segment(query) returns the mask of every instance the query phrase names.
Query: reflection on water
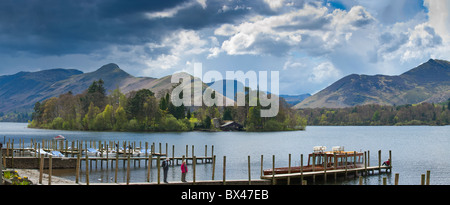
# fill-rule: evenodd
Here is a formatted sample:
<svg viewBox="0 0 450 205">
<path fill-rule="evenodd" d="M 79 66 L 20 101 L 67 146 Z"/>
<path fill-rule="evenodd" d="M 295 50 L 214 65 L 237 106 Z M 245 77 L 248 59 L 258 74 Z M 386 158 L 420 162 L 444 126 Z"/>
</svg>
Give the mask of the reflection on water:
<svg viewBox="0 0 450 205">
<path fill-rule="evenodd" d="M 276 157 L 275 165 L 279 167 L 288 165 L 288 155 L 292 155 L 292 166 L 300 166 L 300 154 L 304 155 L 304 163 L 307 164 L 306 155 L 311 153 L 314 146 L 326 146 L 329 150 L 334 146 L 344 146 L 346 151 L 363 151 L 370 150 L 370 163 L 374 165 L 378 164 L 378 150 L 382 150 L 382 161 L 387 160 L 389 150 L 392 150 L 392 173 L 384 173 L 380 175 L 371 175 L 363 178 L 363 184 L 382 184 L 383 177 L 387 177 L 387 184 L 394 184 L 394 173 L 400 173 L 399 184 L 415 185 L 420 183 L 421 174 L 425 174 L 427 170 L 431 170 L 431 184 L 450 184 L 450 163 L 447 156 L 450 156 L 450 126 L 441 126 L 437 127 L 427 126 L 347 126 L 340 127 L 334 126 L 325 127 L 317 126 L 310 126 L 304 131 L 282 132 L 259 132 L 255 133 L 241 132 L 195 132 L 173 133 L 140 133 L 118 132 L 92 132 L 27 129 L 25 123 L 0 123 L 0 136 L 5 136 L 1 140 L 13 138 L 17 144 L 20 138 L 25 140 L 25 146 L 29 146 L 30 140 L 33 139 L 39 142 L 43 139 L 50 139 L 60 134 L 64 135 L 68 141 L 120 141 L 149 143 L 162 144 L 163 153 L 167 142 L 169 149 L 169 157 L 172 153 L 172 145 L 175 145 L 175 157 L 186 155 L 186 145 L 188 145 L 188 155 L 192 156 L 192 145 L 194 145 L 194 153 L 198 156 L 204 156 L 206 144 L 208 148 L 207 155 L 211 156 L 211 146 L 214 145 L 214 153 L 217 157 L 214 176 L 216 180 L 222 180 L 223 174 L 223 156 L 226 156 L 226 179 L 248 179 L 248 156 L 251 156 L 251 179 L 258 179 L 260 175 L 261 155 L 263 155 L 263 169 L 272 168 L 272 154 Z M 95 163 L 89 172 L 90 178 L 90 183 L 114 181 L 115 171 L 109 164 L 107 169 L 105 160 L 101 169 L 100 160 L 95 168 Z M 144 161 L 141 161 L 140 167 L 131 162 L 130 173 L 130 182 L 145 182 L 147 178 L 147 168 Z M 208 180 L 212 178 L 213 165 L 209 163 L 205 164 L 199 163 L 196 167 L 196 180 Z M 359 177 L 345 178 L 339 177 L 336 181 L 333 176 L 328 176 L 327 184 L 359 184 Z M 169 167 L 168 181 L 181 181 L 181 175 L 180 164 Z M 52 174 L 75 180 L 75 170 L 60 170 L 54 169 Z M 118 182 L 126 182 L 126 165 L 119 161 Z M 156 161 L 154 159 L 150 177 L 151 182 L 157 181 Z M 192 164 L 189 164 L 187 179 L 192 181 Z M 82 162 L 81 181 L 85 181 L 85 164 Z M 320 177 L 315 181 L 320 183 Z"/>
</svg>

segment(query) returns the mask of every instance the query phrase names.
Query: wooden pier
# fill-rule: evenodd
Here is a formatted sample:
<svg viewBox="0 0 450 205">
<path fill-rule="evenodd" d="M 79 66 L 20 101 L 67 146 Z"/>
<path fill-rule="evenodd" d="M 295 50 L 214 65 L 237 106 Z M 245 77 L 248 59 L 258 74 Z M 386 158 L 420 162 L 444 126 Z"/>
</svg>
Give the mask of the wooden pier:
<svg viewBox="0 0 450 205">
<path fill-rule="evenodd" d="M 1 148 L 1 165 L 10 168 L 40 169 L 42 175 L 43 169 L 53 169 L 76 168 L 76 184 L 89 184 L 89 172 L 95 164 L 95 169 L 99 163 L 102 169 L 106 164 L 106 168 L 110 167 L 116 169 L 116 174 L 114 183 L 107 184 L 160 184 L 160 170 L 161 160 L 169 159 L 170 165 L 174 166 L 179 164 L 183 159 L 194 166 L 191 172 L 193 181 L 189 183 L 173 182 L 169 184 L 246 184 L 250 185 L 261 184 L 305 184 L 306 179 L 312 179 L 313 184 L 315 184 L 315 178 L 319 177 L 323 178 L 326 184 L 327 177 L 334 176 L 335 180 L 338 176 L 357 175 L 382 174 L 388 172 L 392 172 L 392 157 L 390 150 L 389 155 L 390 166 L 381 165 L 381 149 L 378 153 L 378 166 L 370 166 L 370 151 L 364 152 L 364 166 L 356 168 L 335 169 L 328 167 L 321 171 L 300 172 L 283 174 L 263 174 L 263 155 L 261 155 L 261 175 L 255 179 L 251 177 L 250 156 L 248 156 L 248 180 L 226 179 L 226 156 L 223 156 L 223 170 L 222 180 L 218 180 L 214 179 L 215 175 L 216 156 L 214 154 L 214 145 L 212 146 L 210 156 L 208 153 L 208 148 L 205 144 L 205 152 L 204 156 L 196 156 L 194 152 L 194 145 L 192 145 L 192 150 L 189 154 L 189 146 L 186 144 L 186 155 L 179 157 L 175 156 L 175 145 L 172 145 L 172 153 L 170 153 L 168 144 L 165 145 L 165 152 L 162 152 L 162 144 L 159 142 L 159 152 L 156 152 L 155 143 L 151 144 L 150 149 L 147 149 L 149 144 L 145 141 L 145 152 L 141 152 L 139 156 L 134 156 L 131 154 L 133 150 L 141 150 L 141 141 L 137 147 L 135 143 L 123 142 L 122 146 L 130 151 L 112 156 L 105 155 L 99 156 L 89 156 L 83 153 L 88 147 L 88 142 L 73 142 L 71 147 L 68 146 L 69 142 L 65 141 L 55 142 L 42 142 L 42 149 L 50 151 L 57 150 L 66 155 L 63 157 L 55 157 L 36 154 L 35 156 L 25 156 L 27 152 L 32 152 L 40 149 L 41 143 L 31 142 L 32 148 L 25 148 L 23 141 L 20 141 L 20 145 L 14 149 L 14 141 Z M 129 170 L 131 162 L 140 167 L 142 161 L 147 169 L 147 181 L 141 183 L 137 182 L 129 183 Z M 212 163 L 212 176 L 211 180 L 196 181 L 196 165 L 200 163 Z M 120 146 L 118 142 L 101 143 L 100 140 L 96 146 L 96 142 L 89 142 L 90 146 L 99 150 L 109 150 L 110 147 L 115 147 L 118 152 Z M 121 161 L 122 167 L 127 169 L 127 181 L 123 183 L 117 183 L 117 170 Z M 81 165 L 85 165 L 86 183 L 79 182 L 79 177 Z M 150 173 L 154 166 L 158 175 L 157 182 L 150 182 Z M 272 167 L 275 168 L 275 157 L 273 154 Z M 301 166 L 303 166 L 303 155 L 300 155 Z M 289 153 L 289 168 L 291 165 L 291 156 Z M 156 166 L 152 164 L 156 160 Z"/>
</svg>

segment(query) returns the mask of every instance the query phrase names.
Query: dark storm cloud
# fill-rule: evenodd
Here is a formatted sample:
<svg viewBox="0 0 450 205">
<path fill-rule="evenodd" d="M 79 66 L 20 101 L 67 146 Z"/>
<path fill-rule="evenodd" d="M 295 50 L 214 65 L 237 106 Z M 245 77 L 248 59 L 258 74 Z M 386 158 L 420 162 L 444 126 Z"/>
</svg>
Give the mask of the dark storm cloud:
<svg viewBox="0 0 450 205">
<path fill-rule="evenodd" d="M 104 48 L 111 44 L 128 45 L 137 45 L 150 42 L 157 43 L 165 36 L 178 29 L 199 29 L 233 21 L 251 11 L 243 9 L 235 9 L 225 12 L 217 12 L 225 5 L 220 1 L 207 1 L 206 9 L 196 2 L 191 6 L 181 9 L 173 17 L 149 19 L 146 13 L 162 11 L 193 2 L 175 0 L 161 1 L 137 0 L 133 1 L 113 0 L 91 0 L 63 1 L 41 0 L 37 1 L 15 0 L 1 0 L 0 5 L 0 53 L 26 52 L 45 55 L 60 55 L 76 53 L 88 53 L 94 50 Z M 254 1 L 231 3 L 230 8 L 244 7 Z"/>
</svg>

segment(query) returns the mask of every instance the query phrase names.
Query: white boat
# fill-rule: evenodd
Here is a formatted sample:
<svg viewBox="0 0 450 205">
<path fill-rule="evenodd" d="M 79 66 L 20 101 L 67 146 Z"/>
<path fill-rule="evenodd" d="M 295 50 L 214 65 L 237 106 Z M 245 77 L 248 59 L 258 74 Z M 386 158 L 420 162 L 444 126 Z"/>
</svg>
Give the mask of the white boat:
<svg viewBox="0 0 450 205">
<path fill-rule="evenodd" d="M 85 155 L 87 154 L 89 156 L 99 156 L 99 153 L 101 153 L 97 150 L 93 148 L 87 148 L 87 152 L 86 154 L 86 150 L 81 153 Z"/>
<path fill-rule="evenodd" d="M 65 140 L 65 137 L 63 135 L 59 135 L 53 138 L 55 140 Z"/>
<path fill-rule="evenodd" d="M 103 150 L 100 155 L 101 156 L 105 158 L 108 157 L 108 158 L 112 157 L 116 157 L 116 150 Z"/>
<path fill-rule="evenodd" d="M 51 154 L 53 157 L 64 157 L 64 155 L 59 151 L 52 151 Z"/>
<path fill-rule="evenodd" d="M 50 153 L 45 151 L 41 148 L 37 150 L 31 152 L 32 155 L 37 156 L 41 155 L 48 156 L 52 154 Z"/>
</svg>

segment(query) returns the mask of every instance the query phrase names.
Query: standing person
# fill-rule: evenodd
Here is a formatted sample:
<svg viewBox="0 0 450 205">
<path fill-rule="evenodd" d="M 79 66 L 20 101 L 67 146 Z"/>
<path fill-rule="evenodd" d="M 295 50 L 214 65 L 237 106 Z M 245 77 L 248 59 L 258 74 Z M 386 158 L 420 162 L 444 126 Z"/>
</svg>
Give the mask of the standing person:
<svg viewBox="0 0 450 205">
<path fill-rule="evenodd" d="M 183 182 L 187 182 L 186 179 L 186 174 L 188 171 L 186 163 L 186 162 L 183 158 L 181 166 L 182 175 L 182 177 L 181 181 Z"/>
<path fill-rule="evenodd" d="M 167 181 L 167 177 L 169 166 L 169 159 L 167 156 L 166 158 L 162 163 L 162 165 L 164 173 L 164 182 L 167 183 L 168 183 Z"/>
</svg>

